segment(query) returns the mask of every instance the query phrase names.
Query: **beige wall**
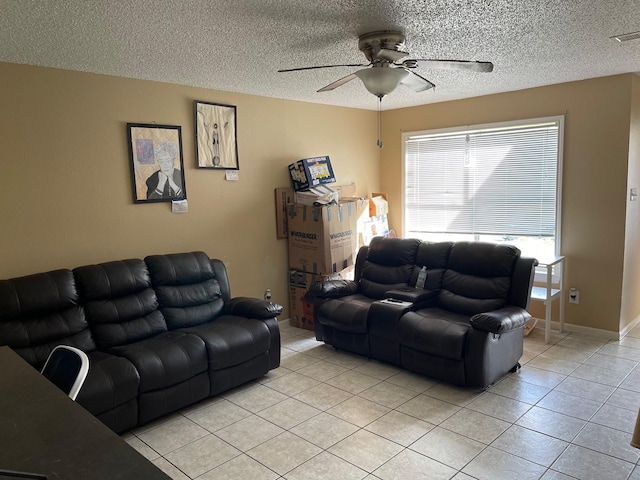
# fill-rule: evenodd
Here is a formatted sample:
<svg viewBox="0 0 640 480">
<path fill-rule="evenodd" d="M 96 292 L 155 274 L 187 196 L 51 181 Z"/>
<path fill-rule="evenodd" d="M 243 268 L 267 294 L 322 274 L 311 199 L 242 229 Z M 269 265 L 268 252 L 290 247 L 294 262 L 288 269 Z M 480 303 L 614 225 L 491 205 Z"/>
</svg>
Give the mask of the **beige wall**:
<svg viewBox="0 0 640 480">
<path fill-rule="evenodd" d="M 564 145 L 562 226 L 562 254 L 567 256 L 566 285 L 580 290 L 580 305 L 566 304 L 566 323 L 618 333 L 621 319 L 621 299 L 625 244 L 627 165 L 629 157 L 629 127 L 632 75 L 622 75 L 461 100 L 383 112 L 383 139 L 385 147 L 381 156 L 381 189 L 390 195 L 390 224 L 401 233 L 402 192 L 401 187 L 402 162 L 401 155 L 401 133 L 405 132 L 566 114 Z M 538 317 L 544 314 L 533 303 L 531 308 Z M 634 277 L 630 282 L 637 290 L 638 280 Z M 639 307 L 632 307 L 637 316 Z"/>
<path fill-rule="evenodd" d="M 619 331 L 624 332 L 630 328 L 640 315 L 640 197 L 635 201 L 630 201 L 627 195 L 626 235 L 625 240 L 624 267 L 622 291 L 622 306 Z M 631 188 L 640 189 L 640 77 L 633 75 L 632 80 L 632 94 L 630 120 L 629 153 L 627 191 L 628 196 Z"/>
<path fill-rule="evenodd" d="M 339 183 L 357 183 L 359 195 L 382 190 L 390 195 L 390 226 L 401 233 L 401 132 L 566 114 L 563 182 L 562 253 L 567 256 L 567 285 L 581 290 L 580 305 L 567 305 L 566 320 L 570 324 L 616 332 L 623 330 L 640 315 L 640 238 L 637 205 L 627 202 L 627 186 L 640 185 L 640 85 L 636 75 L 616 76 L 424 106 L 382 112 L 384 150 L 376 149 L 376 112 L 303 103 L 138 80 L 0 63 L 0 145 L 0 174 L 4 185 L 0 192 L 0 279 L 48 270 L 157 253 L 200 250 L 226 261 L 234 295 L 261 296 L 265 288 L 272 288 L 274 299 L 287 306 L 287 241 L 275 239 L 274 187 L 289 185 L 286 165 L 302 157 L 329 154 Z M 172 214 L 168 203 L 133 205 L 125 124 L 129 122 L 181 125 L 189 214 Z M 238 106 L 239 182 L 225 182 L 223 172 L 195 169 L 193 100 L 230 104 Z M 542 315 L 542 308 L 532 303 L 533 314 Z"/>
<path fill-rule="evenodd" d="M 274 300 L 287 306 L 287 242 L 276 238 L 274 188 L 290 184 L 286 165 L 301 158 L 329 154 L 339 183 L 355 182 L 361 195 L 379 190 L 379 153 L 376 147 L 376 112 L 289 101 L 159 83 L 44 68 L 0 63 L 0 140 L 0 177 L 4 186 L 0 190 L 0 279 L 60 268 L 71 268 L 86 264 L 163 253 L 201 250 L 226 262 L 234 295 L 262 296 L 265 288 L 272 288 Z M 126 122 L 182 125 L 186 189 L 190 208 L 187 214 L 171 214 L 170 203 L 133 204 L 126 134 Z M 223 171 L 195 169 L 193 100 L 237 105 L 240 181 L 225 182 Z"/>
</svg>

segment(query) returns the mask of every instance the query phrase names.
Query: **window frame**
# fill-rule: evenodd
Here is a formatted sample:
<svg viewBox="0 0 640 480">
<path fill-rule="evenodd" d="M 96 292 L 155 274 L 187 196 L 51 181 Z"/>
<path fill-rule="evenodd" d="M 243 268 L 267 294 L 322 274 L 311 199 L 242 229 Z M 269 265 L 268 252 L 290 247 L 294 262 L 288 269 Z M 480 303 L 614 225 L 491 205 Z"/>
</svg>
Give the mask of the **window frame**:
<svg viewBox="0 0 640 480">
<path fill-rule="evenodd" d="M 484 130 L 526 126 L 547 123 L 558 123 L 558 141 L 556 183 L 556 204 L 555 235 L 554 256 L 561 256 L 562 194 L 564 146 L 564 128 L 565 114 L 546 117 L 532 118 L 472 125 L 415 131 L 401 132 L 401 193 L 401 231 L 406 238 L 406 185 L 407 157 L 406 146 L 408 138 L 423 135 L 432 135 L 452 133 L 464 134 Z M 538 260 L 551 260 L 546 258 Z M 527 257 L 527 252 L 522 253 Z"/>
</svg>

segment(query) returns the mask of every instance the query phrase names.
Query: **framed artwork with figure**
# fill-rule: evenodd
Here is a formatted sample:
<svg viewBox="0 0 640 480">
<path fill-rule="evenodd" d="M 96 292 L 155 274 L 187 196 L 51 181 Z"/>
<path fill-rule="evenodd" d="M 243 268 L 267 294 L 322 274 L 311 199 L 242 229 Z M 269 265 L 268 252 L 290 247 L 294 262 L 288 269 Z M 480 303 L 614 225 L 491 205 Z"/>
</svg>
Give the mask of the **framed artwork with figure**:
<svg viewBox="0 0 640 480">
<path fill-rule="evenodd" d="M 186 189 L 184 176 L 183 155 L 180 126 L 127 123 L 127 129 L 134 203 L 165 202 L 176 200 L 186 199 Z"/>
<path fill-rule="evenodd" d="M 194 105 L 196 133 L 196 147 L 197 167 L 210 169 L 239 170 L 237 142 L 237 119 L 235 106 L 198 101 L 194 101 Z"/>
</svg>

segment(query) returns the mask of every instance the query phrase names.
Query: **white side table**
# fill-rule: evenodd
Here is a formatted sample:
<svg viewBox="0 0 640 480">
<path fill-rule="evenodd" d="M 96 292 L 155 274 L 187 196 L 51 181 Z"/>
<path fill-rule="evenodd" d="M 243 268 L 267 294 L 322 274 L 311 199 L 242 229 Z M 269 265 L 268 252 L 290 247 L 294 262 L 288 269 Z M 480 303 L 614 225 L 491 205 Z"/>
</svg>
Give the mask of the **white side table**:
<svg viewBox="0 0 640 480">
<path fill-rule="evenodd" d="M 564 331 L 564 309 L 565 305 L 564 292 L 564 256 L 558 256 L 550 259 L 539 260 L 539 267 L 545 268 L 546 272 L 545 286 L 533 286 L 531 296 L 531 300 L 536 300 L 543 301 L 545 305 L 545 343 L 549 343 L 551 320 L 551 310 L 553 300 L 560 299 L 559 312 L 560 333 Z M 554 281 L 554 276 L 558 279 Z"/>
</svg>

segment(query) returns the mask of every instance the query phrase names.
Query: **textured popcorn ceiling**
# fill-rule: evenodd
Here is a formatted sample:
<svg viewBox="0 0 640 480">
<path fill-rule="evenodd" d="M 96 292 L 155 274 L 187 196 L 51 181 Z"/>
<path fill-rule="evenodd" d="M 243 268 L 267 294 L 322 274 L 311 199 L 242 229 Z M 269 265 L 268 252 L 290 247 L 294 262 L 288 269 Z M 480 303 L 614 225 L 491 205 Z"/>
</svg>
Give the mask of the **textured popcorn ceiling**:
<svg viewBox="0 0 640 480">
<path fill-rule="evenodd" d="M 603 76 L 640 71 L 640 40 L 620 44 L 609 36 L 640 30 L 640 0 L 390 0 L 386 1 L 344 0 L 0 0 L 0 61 L 52 67 L 158 81 L 288 99 L 375 110 L 378 99 L 367 92 L 358 78 L 330 92 L 316 93 L 318 89 L 358 69 L 346 67 L 278 74 L 277 69 L 330 64 L 367 63 L 357 46 L 358 35 L 372 31 L 393 29 L 404 31 L 409 58 L 436 58 L 491 61 L 495 66 L 493 74 L 424 69 L 416 71 L 437 85 L 435 91 L 415 92 L 402 85 L 382 101 L 383 109 L 406 107 Z"/>
</svg>

